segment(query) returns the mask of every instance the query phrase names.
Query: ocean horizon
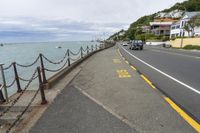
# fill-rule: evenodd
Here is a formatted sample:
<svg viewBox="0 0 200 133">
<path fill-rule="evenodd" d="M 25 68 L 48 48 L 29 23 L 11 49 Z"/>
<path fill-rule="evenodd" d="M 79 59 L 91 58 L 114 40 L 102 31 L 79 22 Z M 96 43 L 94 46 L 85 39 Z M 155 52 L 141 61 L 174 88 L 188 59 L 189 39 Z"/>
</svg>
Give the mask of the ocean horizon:
<svg viewBox="0 0 200 133">
<path fill-rule="evenodd" d="M 4 68 L 8 66 L 13 62 L 17 62 L 18 64 L 27 65 L 33 63 L 35 60 L 39 55 L 41 53 L 51 60 L 56 62 L 57 61 L 61 60 L 64 56 L 68 48 L 69 49 L 76 54 L 82 46 L 85 50 L 87 46 L 92 47 L 90 46 L 98 44 L 97 42 L 85 41 L 60 41 L 58 42 L 34 42 L 14 43 L 5 43 L 5 45 L 0 47 L 0 64 L 4 64 Z M 36 64 L 31 67 L 26 68 L 17 66 L 18 73 L 20 77 L 22 77 L 26 79 L 29 79 L 33 73 L 37 66 L 41 66 L 39 60 Z M 14 79 L 14 75 L 13 66 L 9 69 L 4 71 L 6 79 L 7 85 L 11 84 Z M 54 65 L 44 60 L 45 67 L 51 69 L 57 69 L 63 65 L 63 63 L 62 63 L 58 65 Z M 14 94 L 17 90 L 15 84 L 14 86 L 8 89 L 8 94 L 10 95 Z M 37 82 L 39 81 L 36 81 L 28 88 L 33 89 L 37 89 Z M 51 77 L 54 73 L 46 72 L 47 78 Z M 26 83 L 22 81 L 22 89 L 25 87 Z M 0 74 L 0 84 L 2 84 L 2 78 Z M 76 58 L 80 58 L 79 54 Z"/>
</svg>

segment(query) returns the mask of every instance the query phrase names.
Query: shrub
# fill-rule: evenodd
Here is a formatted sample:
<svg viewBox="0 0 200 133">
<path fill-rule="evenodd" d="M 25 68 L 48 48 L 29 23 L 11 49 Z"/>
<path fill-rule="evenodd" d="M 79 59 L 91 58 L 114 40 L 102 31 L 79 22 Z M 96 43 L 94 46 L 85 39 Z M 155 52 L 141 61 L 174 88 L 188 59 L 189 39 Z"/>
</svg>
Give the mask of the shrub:
<svg viewBox="0 0 200 133">
<path fill-rule="evenodd" d="M 192 50 L 193 49 L 200 50 L 200 46 L 198 45 L 187 45 L 183 47 L 183 49 Z"/>
</svg>

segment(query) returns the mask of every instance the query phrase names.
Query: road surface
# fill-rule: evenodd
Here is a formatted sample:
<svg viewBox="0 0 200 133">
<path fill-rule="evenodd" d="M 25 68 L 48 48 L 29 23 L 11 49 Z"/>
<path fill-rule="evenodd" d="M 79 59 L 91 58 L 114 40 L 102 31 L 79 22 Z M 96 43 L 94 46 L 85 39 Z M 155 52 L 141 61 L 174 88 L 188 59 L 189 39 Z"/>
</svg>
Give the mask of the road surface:
<svg viewBox="0 0 200 133">
<path fill-rule="evenodd" d="M 147 76 L 154 84 L 158 88 L 165 94 L 171 98 L 174 101 L 186 112 L 194 119 L 200 123 L 200 52 L 194 52 L 174 49 L 164 48 L 152 46 L 145 46 L 143 51 L 131 50 L 127 47 L 119 46 L 121 52 L 123 56 L 141 72 Z"/>
</svg>

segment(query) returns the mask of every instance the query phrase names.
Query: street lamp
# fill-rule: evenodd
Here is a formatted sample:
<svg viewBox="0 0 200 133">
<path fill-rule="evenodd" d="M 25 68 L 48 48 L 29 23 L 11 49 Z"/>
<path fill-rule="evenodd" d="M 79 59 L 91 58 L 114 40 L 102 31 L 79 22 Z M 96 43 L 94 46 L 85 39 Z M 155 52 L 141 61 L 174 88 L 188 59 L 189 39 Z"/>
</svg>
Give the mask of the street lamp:
<svg viewBox="0 0 200 133">
<path fill-rule="evenodd" d="M 182 30 L 181 34 L 182 32 L 181 37 L 181 41 L 180 48 L 184 47 L 183 46 L 184 35 L 185 31 L 183 26 L 182 28 Z M 184 8 L 184 12 L 182 13 L 182 17 L 185 15 L 186 11 L 187 11 L 185 6 L 181 5 L 178 6 L 180 10 L 180 7 L 183 7 Z M 181 24 L 181 26 L 182 26 L 182 25 Z"/>
</svg>

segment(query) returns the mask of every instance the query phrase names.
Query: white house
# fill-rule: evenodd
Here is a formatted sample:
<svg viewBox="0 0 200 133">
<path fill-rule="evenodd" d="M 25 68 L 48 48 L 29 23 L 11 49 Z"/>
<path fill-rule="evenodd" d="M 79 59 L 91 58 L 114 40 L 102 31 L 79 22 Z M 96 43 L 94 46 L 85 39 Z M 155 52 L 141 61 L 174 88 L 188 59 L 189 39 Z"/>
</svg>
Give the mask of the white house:
<svg viewBox="0 0 200 133">
<path fill-rule="evenodd" d="M 184 16 L 180 19 L 181 20 L 177 22 L 173 24 L 172 24 L 170 32 L 170 37 L 172 38 L 184 36 L 185 37 L 191 36 L 191 33 L 188 33 L 185 29 L 184 31 L 184 27 L 189 20 L 193 17 L 200 13 L 200 12 L 186 12 Z M 200 27 L 196 27 L 194 30 L 194 35 L 196 36 L 200 36 Z"/>
</svg>

